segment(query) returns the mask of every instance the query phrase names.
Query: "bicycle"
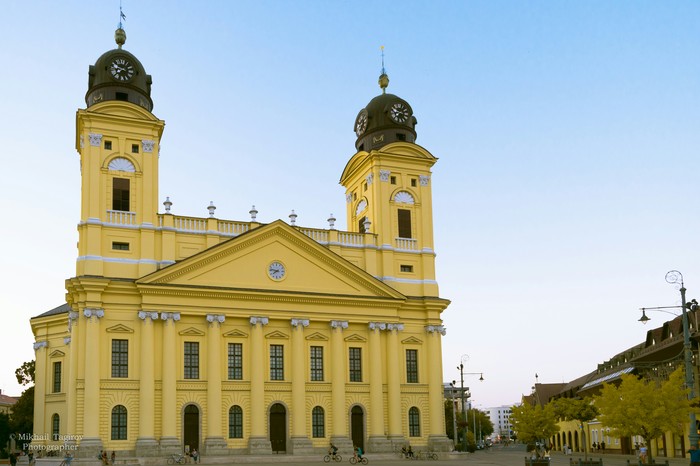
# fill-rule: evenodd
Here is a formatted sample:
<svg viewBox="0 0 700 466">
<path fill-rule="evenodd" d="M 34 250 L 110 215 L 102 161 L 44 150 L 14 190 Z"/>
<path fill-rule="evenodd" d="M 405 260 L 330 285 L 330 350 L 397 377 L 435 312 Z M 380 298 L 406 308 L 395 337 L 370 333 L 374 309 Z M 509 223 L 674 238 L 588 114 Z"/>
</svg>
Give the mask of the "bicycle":
<svg viewBox="0 0 700 466">
<path fill-rule="evenodd" d="M 73 459 L 72 456 L 66 456 L 59 466 L 70 466 L 72 459 Z"/>
<path fill-rule="evenodd" d="M 323 459 L 325 463 L 329 463 L 332 460 L 336 462 L 340 462 L 342 461 L 342 457 L 341 455 L 336 453 L 337 454 L 329 454 L 325 455 Z"/>
<path fill-rule="evenodd" d="M 171 465 L 176 463 L 180 464 L 184 464 L 186 459 L 184 455 L 180 454 L 172 454 L 170 458 L 168 458 L 167 463 Z"/>
<path fill-rule="evenodd" d="M 368 460 L 366 457 L 358 458 L 354 456 L 352 457 L 350 457 L 349 462 L 354 465 L 355 464 L 359 462 L 360 463 L 364 465 L 368 464 Z"/>
</svg>

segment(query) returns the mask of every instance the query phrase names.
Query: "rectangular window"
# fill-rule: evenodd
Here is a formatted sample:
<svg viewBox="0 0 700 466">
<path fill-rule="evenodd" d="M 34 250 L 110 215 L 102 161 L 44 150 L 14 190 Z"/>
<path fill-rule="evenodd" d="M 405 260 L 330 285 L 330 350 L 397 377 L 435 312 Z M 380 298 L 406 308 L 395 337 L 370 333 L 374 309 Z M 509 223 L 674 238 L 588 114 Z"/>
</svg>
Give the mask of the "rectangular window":
<svg viewBox="0 0 700 466">
<path fill-rule="evenodd" d="M 242 380 L 242 367 L 243 363 L 242 358 L 242 343 L 228 343 L 228 380 Z"/>
<path fill-rule="evenodd" d="M 112 364 L 111 375 L 115 378 L 124 378 L 128 377 L 128 340 L 114 339 L 112 342 Z"/>
<path fill-rule="evenodd" d="M 199 379 L 199 342 L 184 342 L 184 379 Z"/>
<path fill-rule="evenodd" d="M 130 246 L 129 243 L 121 242 L 112 242 L 112 249 L 115 250 L 129 251 Z"/>
<path fill-rule="evenodd" d="M 416 179 L 411 179 L 411 183 L 410 181 L 412 187 L 416 187 L 417 185 Z"/>
<path fill-rule="evenodd" d="M 139 145 L 137 144 L 132 144 L 132 148 L 131 152 L 134 153 L 139 153 Z"/>
<path fill-rule="evenodd" d="M 349 350 L 349 373 L 351 382 L 362 382 L 362 369 L 361 352 L 361 348 L 350 347 Z"/>
<path fill-rule="evenodd" d="M 112 142 L 110 141 L 105 141 L 104 144 L 104 148 L 107 150 L 111 150 L 112 148 Z"/>
<path fill-rule="evenodd" d="M 130 180 L 121 178 L 113 178 L 113 200 L 112 210 L 121 211 L 129 211 L 130 193 Z"/>
<path fill-rule="evenodd" d="M 365 181 L 365 183 L 363 183 L 363 191 L 367 191 L 368 189 L 368 185 Z"/>
<path fill-rule="evenodd" d="M 310 377 L 311 381 L 324 381 L 323 364 L 323 347 L 317 346 L 312 346 L 310 349 Z"/>
<path fill-rule="evenodd" d="M 53 393 L 61 393 L 61 384 L 62 362 L 53 362 Z"/>
<path fill-rule="evenodd" d="M 270 345 L 270 380 L 284 380 L 284 364 L 283 345 Z"/>
<path fill-rule="evenodd" d="M 411 265 L 400 265 L 400 270 L 401 272 L 412 273 L 413 271 L 413 266 Z"/>
<path fill-rule="evenodd" d="M 412 238 L 411 225 L 411 211 L 404 209 L 398 209 L 398 233 L 400 238 Z"/>
<path fill-rule="evenodd" d="M 406 141 L 406 135 L 401 133 L 396 133 L 396 139 L 399 141 Z"/>
<path fill-rule="evenodd" d="M 406 352 L 406 369 L 407 383 L 418 383 L 418 367 L 417 350 L 408 349 Z"/>
<path fill-rule="evenodd" d="M 396 176 L 391 176 L 390 179 L 390 184 L 395 185 L 396 185 Z"/>
<path fill-rule="evenodd" d="M 128 94 L 123 92 L 116 92 L 115 99 L 115 100 L 124 101 L 128 101 Z"/>
</svg>

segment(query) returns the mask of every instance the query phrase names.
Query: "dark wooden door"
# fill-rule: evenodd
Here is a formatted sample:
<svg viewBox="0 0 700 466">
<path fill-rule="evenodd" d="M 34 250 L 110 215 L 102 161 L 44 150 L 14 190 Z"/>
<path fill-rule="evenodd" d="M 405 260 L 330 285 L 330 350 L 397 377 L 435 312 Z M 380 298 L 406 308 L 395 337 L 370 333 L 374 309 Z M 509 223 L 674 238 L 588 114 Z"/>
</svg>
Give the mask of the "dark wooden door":
<svg viewBox="0 0 700 466">
<path fill-rule="evenodd" d="M 351 424 L 352 440 L 354 445 L 360 447 L 364 453 L 365 450 L 364 441 L 364 414 L 362 408 L 358 406 L 354 406 L 351 411 Z"/>
<path fill-rule="evenodd" d="M 194 405 L 189 405 L 185 407 L 184 414 L 184 421 L 183 425 L 184 427 L 183 438 L 185 447 L 191 451 L 194 449 L 200 450 L 199 439 L 199 409 Z"/>
<path fill-rule="evenodd" d="M 282 452 L 286 452 L 286 408 L 281 404 L 277 403 L 271 406 L 269 419 L 270 433 L 270 438 L 272 450 L 277 453 Z"/>
</svg>

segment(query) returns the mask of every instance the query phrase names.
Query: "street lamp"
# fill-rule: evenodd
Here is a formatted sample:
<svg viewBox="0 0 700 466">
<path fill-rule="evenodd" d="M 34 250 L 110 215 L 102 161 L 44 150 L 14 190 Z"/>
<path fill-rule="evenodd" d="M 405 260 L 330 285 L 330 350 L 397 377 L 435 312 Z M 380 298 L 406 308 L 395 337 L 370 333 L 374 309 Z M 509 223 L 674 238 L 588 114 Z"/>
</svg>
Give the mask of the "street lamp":
<svg viewBox="0 0 700 466">
<path fill-rule="evenodd" d="M 452 403 L 453 425 L 453 440 L 454 446 L 456 449 L 458 438 L 457 434 L 456 421 L 455 395 L 454 397 L 456 381 L 454 379 L 450 384 L 452 388 L 451 392 L 452 396 Z"/>
<path fill-rule="evenodd" d="M 463 420 L 465 421 L 465 433 L 463 441 L 463 450 L 466 451 L 467 442 L 468 424 L 468 419 L 466 419 L 465 402 L 464 379 L 464 375 L 480 375 L 479 381 L 484 381 L 483 373 L 469 372 L 464 372 L 464 362 L 469 359 L 467 355 L 462 355 L 462 361 L 457 368 L 460 372 L 461 388 L 461 408 Z"/>
<path fill-rule="evenodd" d="M 663 309 L 681 308 L 684 344 L 685 383 L 689 391 L 688 397 L 691 401 L 695 398 L 692 353 L 688 316 L 688 310 L 697 311 L 700 307 L 695 299 L 690 302 L 686 302 L 684 282 L 682 274 L 678 270 L 673 270 L 666 273 L 665 280 L 670 284 L 679 285 L 679 289 L 681 296 L 681 305 L 649 308 L 641 308 L 642 312 L 642 316 L 639 321 L 645 324 L 651 319 L 646 316 L 645 310 L 650 310 L 664 312 L 668 312 Z M 689 414 L 689 440 L 691 446 L 697 446 L 698 440 L 698 435 L 695 412 L 691 410 Z"/>
</svg>

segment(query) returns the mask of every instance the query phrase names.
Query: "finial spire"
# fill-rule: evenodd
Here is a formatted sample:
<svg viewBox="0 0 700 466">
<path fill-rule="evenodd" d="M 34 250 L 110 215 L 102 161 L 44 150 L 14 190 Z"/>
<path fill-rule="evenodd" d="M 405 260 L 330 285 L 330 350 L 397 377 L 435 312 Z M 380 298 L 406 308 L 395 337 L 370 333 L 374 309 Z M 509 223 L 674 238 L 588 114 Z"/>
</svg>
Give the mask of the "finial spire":
<svg viewBox="0 0 700 466">
<path fill-rule="evenodd" d="M 126 21 L 126 17 L 122 10 L 121 0 L 120 2 L 120 16 L 118 29 L 115 32 L 115 40 L 117 44 L 119 49 L 121 49 L 126 40 L 126 34 L 123 28 L 122 20 Z"/>
<path fill-rule="evenodd" d="M 385 71 L 384 58 L 384 45 L 379 48 L 381 49 L 382 65 L 382 72 L 379 78 L 379 84 L 383 94 L 386 93 L 386 88 L 388 87 L 389 81 L 388 75 L 387 75 Z"/>
</svg>

